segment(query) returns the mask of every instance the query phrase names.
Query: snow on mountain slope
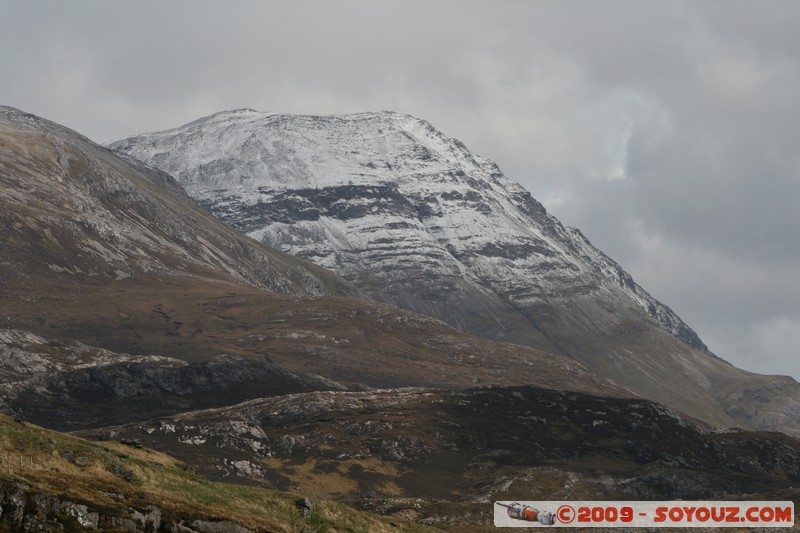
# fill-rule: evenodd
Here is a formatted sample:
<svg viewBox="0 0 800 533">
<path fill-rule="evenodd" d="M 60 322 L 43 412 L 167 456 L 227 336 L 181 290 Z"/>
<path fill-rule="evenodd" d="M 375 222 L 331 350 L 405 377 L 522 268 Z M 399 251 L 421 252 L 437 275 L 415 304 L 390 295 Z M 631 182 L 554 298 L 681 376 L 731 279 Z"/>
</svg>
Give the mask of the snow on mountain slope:
<svg viewBox="0 0 800 533">
<path fill-rule="evenodd" d="M 444 302 L 478 304 L 478 321 L 485 321 L 484 310 L 514 315 L 517 307 L 535 306 L 577 295 L 598 294 L 607 299 L 628 299 L 669 332 L 696 349 L 706 351 L 705 345 L 677 315 L 649 295 L 616 264 L 589 243 L 577 230 L 564 227 L 520 186 L 504 177 L 494 162 L 471 154 L 460 142 L 446 137 L 423 120 L 388 112 L 329 117 L 285 116 L 245 110 L 221 113 L 174 130 L 116 142 L 112 147 L 174 175 L 192 196 L 230 224 L 262 242 L 316 262 L 367 288 L 372 297 L 437 316 L 468 331 L 474 319 L 460 316 L 469 310 L 441 309 Z M 419 279 L 437 294 L 417 296 Z M 515 339 L 514 333 L 503 333 L 502 317 L 496 337 Z"/>
<path fill-rule="evenodd" d="M 565 227 L 522 187 L 506 178 L 492 161 L 472 154 L 463 144 L 442 134 L 422 119 L 390 112 L 318 117 L 261 113 L 249 109 L 219 113 L 166 132 L 145 134 L 115 142 L 109 147 L 173 175 L 200 204 L 239 230 L 267 244 L 322 265 L 356 285 L 371 298 L 437 317 L 468 333 L 524 344 L 574 357 L 591 370 L 649 398 L 657 400 L 711 422 L 728 423 L 730 415 L 744 425 L 772 428 L 797 425 L 800 413 L 800 392 L 793 379 L 749 375 L 712 355 L 696 334 L 673 311 L 650 296 L 617 264 L 593 246 L 578 230 Z"/>
</svg>

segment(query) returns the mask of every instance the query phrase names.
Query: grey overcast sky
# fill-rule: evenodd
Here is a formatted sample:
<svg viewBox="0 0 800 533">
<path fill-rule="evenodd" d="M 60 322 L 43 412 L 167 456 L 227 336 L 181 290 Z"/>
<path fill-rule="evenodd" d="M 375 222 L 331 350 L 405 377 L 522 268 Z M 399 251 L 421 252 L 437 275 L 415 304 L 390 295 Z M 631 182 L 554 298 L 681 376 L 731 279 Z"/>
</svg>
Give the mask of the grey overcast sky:
<svg viewBox="0 0 800 533">
<path fill-rule="evenodd" d="M 59 122 L 99 141 L 173 127 L 221 110 L 248 107 L 264 111 L 310 114 L 329 114 L 388 109 L 420 116 L 480 154 L 495 160 L 510 178 L 521 183 L 565 223 L 579 228 L 657 298 L 673 308 L 719 356 L 752 371 L 800 376 L 800 94 L 800 2 L 771 0 L 665 1 L 523 0 L 273 1 L 0 1 L 0 102 Z"/>
</svg>

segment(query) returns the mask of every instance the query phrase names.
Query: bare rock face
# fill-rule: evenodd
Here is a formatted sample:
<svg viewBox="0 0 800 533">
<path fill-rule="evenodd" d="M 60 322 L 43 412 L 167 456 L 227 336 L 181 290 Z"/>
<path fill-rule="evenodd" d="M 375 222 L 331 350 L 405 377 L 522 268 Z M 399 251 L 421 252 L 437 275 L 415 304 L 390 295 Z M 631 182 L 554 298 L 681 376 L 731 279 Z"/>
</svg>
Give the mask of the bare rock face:
<svg viewBox="0 0 800 533">
<path fill-rule="evenodd" d="M 228 520 L 217 521 L 178 519 L 163 519 L 163 514 L 160 508 L 152 506 L 142 511 L 128 507 L 112 509 L 95 509 L 90 506 L 72 501 L 49 494 L 33 491 L 31 487 L 23 483 L 8 483 L 0 480 L 0 524 L 12 527 L 14 531 L 40 531 L 45 532 L 68 531 L 125 531 L 133 533 L 145 533 L 155 531 L 162 531 L 172 533 L 251 533 L 251 530 Z"/>
<path fill-rule="evenodd" d="M 430 315 L 471 334 L 523 344 L 574 358 L 594 372 L 636 392 L 713 423 L 798 432 L 800 415 L 800 388 L 791 378 L 759 376 L 738 370 L 710 353 L 697 334 L 669 308 L 649 295 L 621 267 L 595 247 L 577 229 L 565 227 L 523 188 L 505 177 L 494 162 L 471 153 L 461 142 L 447 137 L 423 120 L 390 112 L 321 117 L 281 115 L 242 110 L 213 115 L 172 130 L 133 137 L 113 143 L 110 148 L 174 176 L 199 203 L 233 227 L 265 243 L 328 268 L 376 300 Z"/>
<path fill-rule="evenodd" d="M 121 354 L 76 342 L 67 344 L 22 331 L 0 330 L 0 412 L 60 429 L 74 429 L 90 427 L 114 420 L 119 423 L 153 416 L 234 403 L 257 396 L 268 396 L 316 390 L 345 390 L 345 386 L 316 375 L 291 372 L 263 359 L 222 355 L 201 363 L 190 363 L 170 357 Z"/>
</svg>

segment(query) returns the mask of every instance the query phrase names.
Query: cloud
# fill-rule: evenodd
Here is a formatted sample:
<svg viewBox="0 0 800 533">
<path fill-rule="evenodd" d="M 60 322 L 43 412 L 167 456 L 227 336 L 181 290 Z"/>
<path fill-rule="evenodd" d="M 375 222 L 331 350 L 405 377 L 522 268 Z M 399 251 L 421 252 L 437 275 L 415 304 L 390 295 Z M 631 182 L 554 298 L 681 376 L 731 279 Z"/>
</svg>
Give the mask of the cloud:
<svg viewBox="0 0 800 533">
<path fill-rule="evenodd" d="M 800 325 L 800 309 L 796 306 L 800 298 L 800 285 L 793 280 L 800 263 L 777 261 L 772 257 L 742 256 L 718 248 L 698 247 L 687 241 L 679 242 L 657 231 L 651 231 L 642 220 L 629 224 L 626 232 L 637 244 L 631 248 L 637 252 L 628 257 L 640 283 L 656 297 L 669 304 L 691 325 L 699 331 L 711 350 L 737 365 L 755 372 L 800 376 L 800 361 L 797 357 L 797 329 L 792 331 L 792 325 Z"/>
<path fill-rule="evenodd" d="M 798 346 L 800 346 L 800 321 L 796 316 L 790 317 L 778 315 L 762 321 L 751 321 L 746 329 L 737 331 L 725 326 L 707 326 L 707 340 L 713 344 L 723 353 L 729 354 L 727 359 L 735 365 L 750 371 L 761 374 L 790 375 L 796 378 L 800 373 L 800 365 L 798 365 Z"/>
</svg>

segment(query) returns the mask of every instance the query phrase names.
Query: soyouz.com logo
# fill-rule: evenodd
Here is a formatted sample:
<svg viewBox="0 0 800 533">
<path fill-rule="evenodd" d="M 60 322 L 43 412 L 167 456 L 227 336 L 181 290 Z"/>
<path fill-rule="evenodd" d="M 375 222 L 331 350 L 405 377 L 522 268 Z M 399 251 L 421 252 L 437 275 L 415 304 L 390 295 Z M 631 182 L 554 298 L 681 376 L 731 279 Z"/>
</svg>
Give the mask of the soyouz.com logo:
<svg viewBox="0 0 800 533">
<path fill-rule="evenodd" d="M 499 527 L 710 527 L 716 528 L 727 527 L 791 527 L 794 523 L 794 504 L 790 501 L 570 501 L 499 501 L 494 503 L 494 526 Z"/>
</svg>

